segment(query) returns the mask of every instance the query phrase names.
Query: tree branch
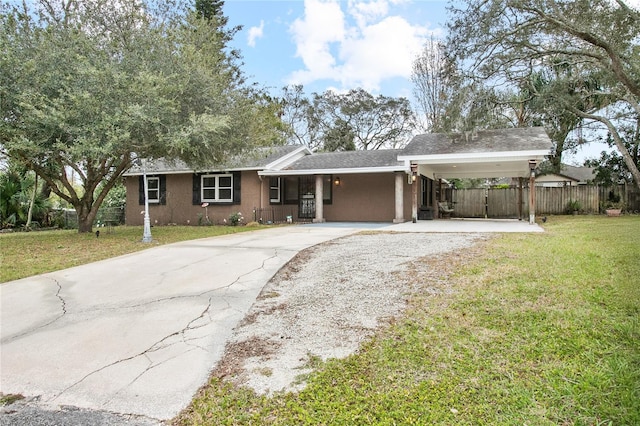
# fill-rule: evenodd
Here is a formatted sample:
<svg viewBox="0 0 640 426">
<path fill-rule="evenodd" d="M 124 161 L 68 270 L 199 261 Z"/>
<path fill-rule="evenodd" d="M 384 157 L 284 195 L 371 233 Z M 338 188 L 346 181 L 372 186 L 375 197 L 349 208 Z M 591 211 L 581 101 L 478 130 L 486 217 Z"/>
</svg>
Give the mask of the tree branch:
<svg viewBox="0 0 640 426">
<path fill-rule="evenodd" d="M 584 118 L 601 122 L 606 126 L 611 135 L 618 150 L 622 156 L 625 163 L 632 175 L 637 186 L 640 186 L 640 172 L 631 155 L 626 148 L 624 141 L 617 130 L 617 129 L 609 119 L 605 117 L 593 114 L 586 113 L 572 106 L 568 105 L 568 109 L 577 116 Z"/>
<path fill-rule="evenodd" d="M 603 39 L 589 32 L 579 30 L 563 20 L 550 15 L 539 9 L 533 7 L 521 6 L 522 10 L 528 11 L 537 15 L 551 24 L 568 33 L 592 45 L 605 51 L 611 62 L 610 65 L 614 73 L 627 88 L 636 96 L 640 96 L 640 86 L 630 78 L 624 70 L 624 66 L 622 60 L 615 50 L 612 45 Z"/>
</svg>

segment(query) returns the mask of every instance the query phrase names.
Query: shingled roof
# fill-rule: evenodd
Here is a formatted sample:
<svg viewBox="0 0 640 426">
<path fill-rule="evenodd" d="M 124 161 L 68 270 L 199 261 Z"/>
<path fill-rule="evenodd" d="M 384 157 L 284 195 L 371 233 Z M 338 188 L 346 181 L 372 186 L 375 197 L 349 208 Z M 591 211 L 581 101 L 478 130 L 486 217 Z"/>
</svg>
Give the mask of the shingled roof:
<svg viewBox="0 0 640 426">
<path fill-rule="evenodd" d="M 488 130 L 458 134 L 423 134 L 415 136 L 404 149 L 392 149 L 319 153 L 312 153 L 305 145 L 288 145 L 262 149 L 230 163 L 196 170 L 181 162 L 169 162 L 158 160 L 147 164 L 147 173 L 191 173 L 201 171 L 255 170 L 261 175 L 276 175 L 391 172 L 400 171 L 409 172 L 410 163 L 417 164 L 429 164 L 434 174 L 452 177 L 457 173 L 476 173 L 476 177 L 491 174 L 518 176 L 528 173 L 528 160 L 541 161 L 551 148 L 551 142 L 543 127 Z M 135 166 L 126 175 L 142 175 L 142 170 Z"/>
<path fill-rule="evenodd" d="M 561 169 L 560 173 L 555 173 L 551 172 L 543 174 L 542 176 L 547 175 L 557 175 L 565 177 L 576 181 L 582 183 L 587 183 L 591 181 L 595 178 L 595 167 L 579 167 L 565 164 L 561 164 Z"/>
<path fill-rule="evenodd" d="M 208 167 L 199 167 L 197 170 L 180 160 L 170 161 L 163 159 L 157 159 L 148 161 L 146 167 L 146 172 L 151 174 L 156 173 L 170 174 L 175 173 L 192 173 L 196 171 L 213 171 L 236 170 L 261 170 L 266 168 L 275 162 L 290 154 L 294 154 L 296 150 L 306 149 L 306 147 L 299 145 L 285 145 L 258 149 L 253 153 L 247 154 L 247 156 L 230 161 L 229 164 L 217 165 L 212 165 Z M 142 168 L 139 166 L 134 166 L 124 175 L 137 175 L 142 174 Z"/>
<path fill-rule="evenodd" d="M 470 153 L 508 152 L 538 150 L 550 150 L 550 140 L 543 127 L 532 127 L 530 128 L 515 128 L 492 130 L 484 130 L 473 132 L 449 134 L 442 133 L 434 134 L 424 134 L 416 135 L 400 154 L 403 156 L 428 155 L 438 155 Z"/>
<path fill-rule="evenodd" d="M 391 149 L 387 150 L 351 151 L 321 153 L 305 156 L 283 170 L 305 170 L 346 169 L 371 168 L 387 167 L 396 168 L 403 171 L 404 162 L 398 161 L 397 156 L 403 151 L 399 149 Z"/>
</svg>

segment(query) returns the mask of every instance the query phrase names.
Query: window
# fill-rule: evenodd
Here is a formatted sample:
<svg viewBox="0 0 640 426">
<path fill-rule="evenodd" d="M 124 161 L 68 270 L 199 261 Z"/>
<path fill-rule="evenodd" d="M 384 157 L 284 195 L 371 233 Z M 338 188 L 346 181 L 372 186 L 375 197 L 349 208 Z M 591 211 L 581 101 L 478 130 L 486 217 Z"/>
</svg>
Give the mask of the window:
<svg viewBox="0 0 640 426">
<path fill-rule="evenodd" d="M 147 198 L 149 203 L 160 203 L 160 181 L 159 177 L 147 177 Z"/>
<path fill-rule="evenodd" d="M 299 182 L 298 177 L 288 176 L 284 178 L 284 200 L 285 204 L 298 204 L 298 194 Z"/>
<path fill-rule="evenodd" d="M 270 203 L 280 203 L 281 199 L 281 181 L 279 177 L 271 177 L 270 180 L 270 190 L 269 194 L 270 199 Z"/>
<path fill-rule="evenodd" d="M 143 176 L 139 175 L 139 205 L 145 205 L 145 197 L 147 198 L 150 204 L 154 204 L 165 205 L 167 193 L 166 186 L 166 175 L 147 176 L 146 180 L 147 186 L 146 197 L 145 196 L 145 182 Z"/>
<path fill-rule="evenodd" d="M 205 175 L 201 177 L 201 202 L 233 202 L 233 175 L 229 174 L 220 174 L 218 175 Z"/>
<path fill-rule="evenodd" d="M 280 184 L 284 187 L 280 192 L 284 199 L 284 204 L 298 204 L 303 199 L 315 198 L 315 176 L 312 175 L 298 177 L 292 176 L 288 176 L 281 178 Z M 331 174 L 323 177 L 323 204 L 332 204 L 332 188 L 333 182 Z M 273 185 L 269 188 L 273 190 Z"/>
</svg>

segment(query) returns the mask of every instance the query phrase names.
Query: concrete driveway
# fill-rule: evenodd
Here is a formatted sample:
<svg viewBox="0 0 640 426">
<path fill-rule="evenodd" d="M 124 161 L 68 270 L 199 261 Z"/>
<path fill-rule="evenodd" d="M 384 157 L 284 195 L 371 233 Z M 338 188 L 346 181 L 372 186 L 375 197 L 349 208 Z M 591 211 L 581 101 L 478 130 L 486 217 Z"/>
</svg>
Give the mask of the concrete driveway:
<svg viewBox="0 0 640 426">
<path fill-rule="evenodd" d="M 196 391 L 206 382 L 210 371 L 223 354 L 225 343 L 238 323 L 245 315 L 268 280 L 300 250 L 327 240 L 350 234 L 356 229 L 349 227 L 319 227 L 289 226 L 156 247 L 133 254 L 0 285 L 0 393 L 39 397 L 39 403 L 56 407 L 64 405 L 138 415 L 161 420 L 171 418 L 188 405 Z"/>
</svg>

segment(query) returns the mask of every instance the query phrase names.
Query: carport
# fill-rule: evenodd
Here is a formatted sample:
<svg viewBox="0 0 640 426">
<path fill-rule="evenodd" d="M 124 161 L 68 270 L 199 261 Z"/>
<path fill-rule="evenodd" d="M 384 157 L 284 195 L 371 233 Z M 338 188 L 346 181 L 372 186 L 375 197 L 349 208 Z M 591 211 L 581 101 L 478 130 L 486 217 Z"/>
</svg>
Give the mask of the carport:
<svg viewBox="0 0 640 426">
<path fill-rule="evenodd" d="M 549 155 L 552 143 L 543 127 L 521 128 L 477 131 L 458 134 L 424 134 L 415 136 L 398 157 L 411 171 L 411 180 L 415 183 L 412 188 L 412 216 L 414 223 L 418 217 L 418 209 L 422 206 L 437 206 L 438 201 L 445 201 L 442 185 L 443 179 L 462 178 L 520 178 L 519 193 L 522 201 L 523 178 L 528 179 L 530 189 L 535 186 L 535 168 Z M 529 191 L 529 224 L 535 224 L 535 191 Z M 434 215 L 438 217 L 438 210 L 433 208 Z"/>
</svg>

